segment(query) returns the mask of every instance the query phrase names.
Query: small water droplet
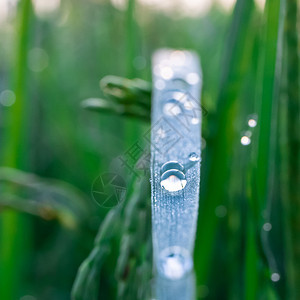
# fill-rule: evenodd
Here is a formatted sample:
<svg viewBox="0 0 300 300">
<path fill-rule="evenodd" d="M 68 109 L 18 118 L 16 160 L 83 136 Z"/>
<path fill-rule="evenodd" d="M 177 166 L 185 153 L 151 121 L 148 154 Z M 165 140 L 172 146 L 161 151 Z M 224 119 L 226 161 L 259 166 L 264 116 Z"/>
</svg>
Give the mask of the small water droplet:
<svg viewBox="0 0 300 300">
<path fill-rule="evenodd" d="M 44 70 L 48 65 L 49 61 L 49 57 L 46 51 L 40 48 L 34 48 L 30 50 L 28 56 L 28 66 L 31 71 L 36 72 L 40 72 Z"/>
<path fill-rule="evenodd" d="M 272 273 L 271 276 L 271 280 L 274 282 L 278 282 L 280 279 L 280 274 L 276 273 Z"/>
<path fill-rule="evenodd" d="M 195 161 L 199 161 L 200 159 L 200 157 L 194 152 L 192 152 L 189 156 L 189 160 L 195 162 Z"/>
<path fill-rule="evenodd" d="M 249 127 L 256 127 L 257 123 L 257 121 L 253 119 L 249 119 L 248 122 Z"/>
<path fill-rule="evenodd" d="M 166 80 L 170 80 L 173 77 L 174 73 L 171 67 L 167 66 L 164 66 L 160 68 L 160 74 L 162 78 Z"/>
<path fill-rule="evenodd" d="M 186 101 L 187 95 L 184 93 L 179 91 L 175 91 L 172 95 L 172 97 L 175 101 L 176 100 L 180 102 L 182 102 Z"/>
<path fill-rule="evenodd" d="M 248 126 L 253 128 L 254 127 L 258 126 L 257 125 L 257 114 L 252 114 L 248 116 Z"/>
<path fill-rule="evenodd" d="M 170 100 L 165 104 L 164 105 L 163 110 L 164 114 L 165 114 L 169 116 L 176 116 L 183 112 L 182 111 L 180 106 L 178 102 L 179 101 L 174 100 Z"/>
<path fill-rule="evenodd" d="M 191 119 L 191 123 L 194 125 L 196 125 L 200 123 L 200 119 L 199 118 L 195 118 L 195 117 Z"/>
<path fill-rule="evenodd" d="M 4 106 L 8 107 L 13 105 L 15 103 L 16 97 L 14 92 L 10 90 L 5 90 L 1 92 L 0 97 L 0 103 Z"/>
<path fill-rule="evenodd" d="M 189 100 L 185 101 L 184 106 L 186 110 L 193 110 L 194 109 L 194 105 L 192 101 L 187 101 Z"/>
<path fill-rule="evenodd" d="M 176 66 L 180 66 L 184 65 L 186 58 L 186 56 L 184 52 L 182 51 L 177 51 L 179 50 L 172 52 L 170 56 L 171 63 Z"/>
<path fill-rule="evenodd" d="M 272 229 L 272 224 L 270 223 L 265 223 L 263 226 L 263 230 L 268 232 L 269 231 Z"/>
<path fill-rule="evenodd" d="M 184 168 L 181 164 L 175 161 L 171 161 L 166 163 L 161 167 L 161 181 L 160 183 L 162 188 L 170 192 L 175 192 L 184 189 L 187 183 L 185 175 L 183 172 Z"/>
<path fill-rule="evenodd" d="M 159 263 L 158 270 L 160 274 L 167 278 L 171 280 L 177 280 L 183 278 L 186 274 L 192 270 L 193 266 L 193 262 L 190 253 L 185 249 L 181 247 L 177 246 L 173 246 L 162 251 L 162 252 L 159 258 Z"/>
<path fill-rule="evenodd" d="M 198 83 L 200 79 L 199 75 L 197 73 L 193 72 L 192 72 L 188 74 L 187 73 L 186 80 L 190 85 L 194 85 Z"/>
<path fill-rule="evenodd" d="M 251 139 L 247 136 L 243 136 L 241 139 L 241 144 L 245 146 L 249 145 L 251 143 Z"/>
</svg>

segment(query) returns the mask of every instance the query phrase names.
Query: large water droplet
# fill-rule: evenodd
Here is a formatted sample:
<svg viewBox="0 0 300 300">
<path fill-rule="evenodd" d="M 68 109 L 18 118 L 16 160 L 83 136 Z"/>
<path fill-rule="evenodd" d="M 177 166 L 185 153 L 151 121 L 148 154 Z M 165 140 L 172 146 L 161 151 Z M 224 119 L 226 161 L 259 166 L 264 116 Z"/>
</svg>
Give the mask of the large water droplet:
<svg viewBox="0 0 300 300">
<path fill-rule="evenodd" d="M 173 192 L 181 190 L 186 186 L 187 181 L 186 181 L 184 173 L 180 171 L 176 170 L 171 170 L 164 173 L 161 178 L 161 187 L 168 191 Z"/>
<path fill-rule="evenodd" d="M 184 166 L 179 163 L 175 161 L 170 161 L 166 163 L 161 167 L 161 181 L 160 183 L 162 188 L 166 190 L 171 192 L 175 192 L 184 189 L 187 183 L 185 175 L 183 171 L 184 171 Z"/>
<path fill-rule="evenodd" d="M 181 247 L 173 246 L 162 251 L 162 252 L 159 258 L 159 263 L 158 270 L 161 275 L 171 280 L 177 280 L 183 278 L 186 274 L 192 270 L 193 266 L 193 262 L 191 256 L 187 250 Z"/>
</svg>

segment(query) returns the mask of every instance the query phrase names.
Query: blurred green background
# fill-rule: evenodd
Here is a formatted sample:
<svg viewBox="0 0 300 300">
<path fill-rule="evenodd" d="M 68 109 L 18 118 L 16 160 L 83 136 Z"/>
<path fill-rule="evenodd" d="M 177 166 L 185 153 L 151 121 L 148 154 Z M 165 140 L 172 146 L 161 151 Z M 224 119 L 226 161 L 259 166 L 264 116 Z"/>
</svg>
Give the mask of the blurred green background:
<svg viewBox="0 0 300 300">
<path fill-rule="evenodd" d="M 151 54 L 158 48 L 192 49 L 200 55 L 203 72 L 202 104 L 209 113 L 203 117 L 200 208 L 194 257 L 195 264 L 197 299 L 300 299 L 299 135 L 299 5 L 298 0 L 269 0 L 263 1 L 241 0 L 171 1 L 71 0 L 0 0 L 0 292 L 0 299 L 8 300 L 63 299 L 72 299 L 151 299 L 152 273 L 150 197 L 147 167 L 134 167 L 134 173 L 119 161 L 138 140 L 146 153 L 149 146 L 142 137 L 150 128 L 150 93 L 147 82 L 110 77 L 99 87 L 99 81 L 108 74 L 131 79 L 139 78 L 151 83 Z M 100 205 L 92 191 L 102 188 L 97 180 L 108 173 L 118 173 L 125 182 L 126 199 L 118 205 Z M 100 97 L 105 105 L 87 110 L 82 107 L 82 100 Z M 121 106 L 121 110 L 111 108 L 111 102 Z"/>
</svg>

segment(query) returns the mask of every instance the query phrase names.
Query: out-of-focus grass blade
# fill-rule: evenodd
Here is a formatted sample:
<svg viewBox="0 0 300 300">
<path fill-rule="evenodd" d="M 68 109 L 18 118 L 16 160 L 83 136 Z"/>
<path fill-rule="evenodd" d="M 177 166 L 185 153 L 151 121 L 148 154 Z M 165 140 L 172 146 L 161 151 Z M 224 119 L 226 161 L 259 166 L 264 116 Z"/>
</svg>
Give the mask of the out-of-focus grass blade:
<svg viewBox="0 0 300 300">
<path fill-rule="evenodd" d="M 91 98 L 84 100 L 81 104 L 83 108 L 93 111 L 104 113 L 109 113 L 118 115 L 126 117 L 131 117 L 140 119 L 144 121 L 149 121 L 150 119 L 150 110 L 143 108 L 133 104 L 128 105 L 119 103 L 111 102 L 113 101 L 109 100 L 98 98 Z"/>
<path fill-rule="evenodd" d="M 278 184 L 278 177 L 276 177 L 276 155 L 277 151 L 278 105 L 282 68 L 283 32 L 284 2 L 279 0 L 268 0 L 266 4 L 264 15 L 265 25 L 260 54 L 260 71 L 257 82 L 257 98 L 256 100 L 259 112 L 258 117 L 258 131 L 257 150 L 255 149 L 253 153 L 254 164 L 256 165 L 253 170 L 252 202 L 256 210 L 253 211 L 255 215 L 253 219 L 257 227 L 256 231 L 257 237 L 258 248 L 260 255 L 259 261 L 261 265 L 259 269 L 259 297 L 264 298 L 278 299 L 278 295 L 271 282 L 271 273 L 278 273 L 278 268 L 276 260 L 269 238 L 269 231 L 263 230 L 263 225 L 270 220 L 272 205 L 274 203 L 275 191 Z"/>
<path fill-rule="evenodd" d="M 287 166 L 286 170 L 288 175 L 284 179 L 286 186 L 288 201 L 284 200 L 286 211 L 286 218 L 285 222 L 287 227 L 286 236 L 286 252 L 287 270 L 288 294 L 293 300 L 300 299 L 300 220 L 299 216 L 300 212 L 300 191 L 299 187 L 300 177 L 300 136 L 299 132 L 300 124 L 300 82 L 299 67 L 300 63 L 299 52 L 299 14 L 300 2 L 296 0 L 286 0 L 285 34 L 286 36 L 286 73 L 287 71 L 286 82 L 287 86 L 286 93 L 287 98 L 283 105 L 287 113 L 286 136 L 287 136 L 284 155 L 284 160 Z"/>
<path fill-rule="evenodd" d="M 148 176 L 145 176 L 142 180 L 138 181 L 135 186 L 135 190 L 133 194 L 129 199 L 125 208 L 124 219 L 124 225 L 123 229 L 119 255 L 116 271 L 116 276 L 118 280 L 118 299 L 122 300 L 141 299 L 146 299 L 146 296 L 149 291 L 149 284 L 152 273 L 151 259 L 152 255 L 151 242 L 151 229 L 150 222 L 151 218 L 150 195 L 150 186 Z M 142 269 L 143 271 L 143 276 L 138 276 Z"/>
<path fill-rule="evenodd" d="M 239 94 L 242 87 L 243 81 L 241 80 L 247 71 L 251 62 L 251 54 L 252 40 L 249 41 L 250 23 L 254 5 L 253 1 L 243 0 L 239 0 L 236 5 L 233 19 L 229 33 L 226 51 L 224 57 L 224 62 L 221 81 L 216 118 L 213 123 L 217 125 L 211 129 L 214 134 L 212 145 L 208 145 L 208 151 L 212 151 L 209 160 L 210 166 L 206 186 L 203 186 L 203 195 L 200 202 L 199 215 L 195 253 L 195 266 L 197 278 L 197 283 L 201 285 L 207 283 L 211 260 L 211 255 L 214 242 L 216 236 L 217 220 L 215 213 L 215 209 L 226 195 L 228 177 L 231 161 L 234 138 L 237 134 L 234 128 L 234 121 L 237 113 L 236 108 Z"/>
<path fill-rule="evenodd" d="M 31 0 L 22 0 L 18 5 L 16 34 L 17 34 L 15 67 L 13 69 L 13 87 L 16 99 L 14 104 L 11 108 L 8 116 L 9 126 L 4 134 L 5 136 L 3 151 L 2 163 L 8 167 L 25 169 L 28 165 L 29 160 L 27 156 L 28 152 L 26 148 L 26 143 L 27 113 L 31 105 L 27 101 L 26 97 L 27 85 L 27 58 L 32 17 L 32 4 Z M 0 299 L 15 299 L 21 284 L 22 270 L 22 266 L 26 258 L 26 251 L 30 242 L 30 227 L 28 221 L 14 211 L 5 211 L 0 216 L 0 263 L 1 267 L 0 278 Z"/>
<path fill-rule="evenodd" d="M 119 221 L 121 209 L 120 205 L 110 211 L 103 222 L 100 227 L 94 243 L 94 247 L 91 252 L 89 256 L 84 260 L 79 269 L 72 289 L 72 300 L 94 300 L 98 299 L 99 283 L 101 270 L 105 260 L 109 253 L 111 247 L 110 242 L 119 229 L 120 223 Z"/>
<path fill-rule="evenodd" d="M 57 219 L 65 226 L 73 229 L 79 226 L 82 221 L 87 217 L 88 211 L 88 203 L 83 195 L 74 187 L 66 183 L 56 180 L 49 180 L 42 179 L 35 175 L 14 169 L 2 167 L 0 170 L 0 190 L 2 191 L 2 195 L 0 199 L 0 209 L 11 209 L 36 215 L 48 220 L 53 219 Z"/>
<path fill-rule="evenodd" d="M 132 103 L 144 106 L 147 108 L 151 107 L 151 83 L 148 82 L 141 79 L 130 79 L 114 76 L 109 75 L 104 77 L 100 82 L 100 86 L 103 92 L 108 96 L 114 98 L 118 101 L 122 103 Z"/>
</svg>

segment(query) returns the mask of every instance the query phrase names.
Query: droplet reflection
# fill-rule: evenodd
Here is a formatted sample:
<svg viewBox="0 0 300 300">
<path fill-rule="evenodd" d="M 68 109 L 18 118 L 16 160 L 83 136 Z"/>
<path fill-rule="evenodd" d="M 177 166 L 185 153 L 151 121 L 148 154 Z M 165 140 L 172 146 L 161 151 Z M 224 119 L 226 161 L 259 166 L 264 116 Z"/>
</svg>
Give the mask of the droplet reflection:
<svg viewBox="0 0 300 300">
<path fill-rule="evenodd" d="M 192 270 L 193 264 L 191 256 L 187 250 L 181 247 L 173 246 L 162 251 L 162 252 L 159 258 L 159 263 L 158 270 L 161 275 L 171 280 L 177 280 L 183 278 L 186 274 Z"/>
</svg>

